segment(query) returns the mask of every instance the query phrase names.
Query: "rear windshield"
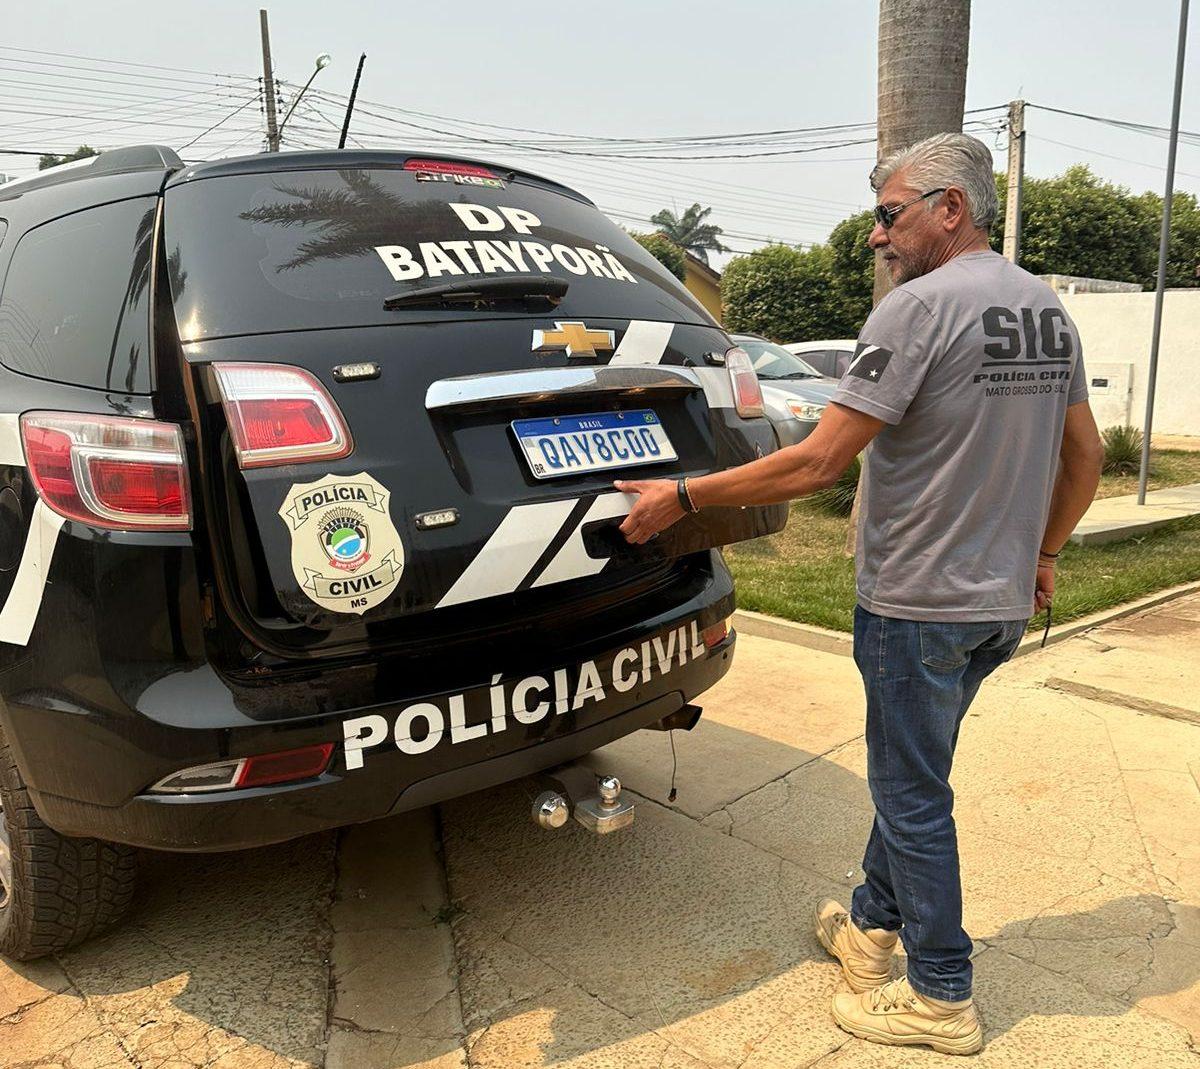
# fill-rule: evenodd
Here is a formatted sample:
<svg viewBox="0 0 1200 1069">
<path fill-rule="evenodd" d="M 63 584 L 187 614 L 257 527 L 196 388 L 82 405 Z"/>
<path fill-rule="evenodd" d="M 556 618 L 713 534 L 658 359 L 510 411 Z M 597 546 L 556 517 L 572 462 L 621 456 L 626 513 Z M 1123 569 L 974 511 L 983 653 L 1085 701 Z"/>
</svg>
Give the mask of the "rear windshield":
<svg viewBox="0 0 1200 1069">
<path fill-rule="evenodd" d="M 371 168 L 234 175 L 183 182 L 167 190 L 164 222 L 177 318 L 184 341 L 228 335 L 300 329 L 531 314 L 510 304 L 445 310 L 427 305 L 385 310 L 384 299 L 430 284 L 472 281 L 518 273 L 558 277 L 570 285 L 554 316 L 634 318 L 705 324 L 711 321 L 676 279 L 627 234 L 590 205 L 526 180 L 460 185 L 446 178 L 397 169 Z"/>
</svg>

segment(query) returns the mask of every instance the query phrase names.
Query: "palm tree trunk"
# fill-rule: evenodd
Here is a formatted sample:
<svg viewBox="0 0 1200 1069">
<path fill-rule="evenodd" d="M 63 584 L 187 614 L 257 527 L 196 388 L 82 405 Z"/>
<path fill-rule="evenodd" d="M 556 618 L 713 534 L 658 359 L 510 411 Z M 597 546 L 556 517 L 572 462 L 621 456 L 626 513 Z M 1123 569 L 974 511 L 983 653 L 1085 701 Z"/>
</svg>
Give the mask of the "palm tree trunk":
<svg viewBox="0 0 1200 1069">
<path fill-rule="evenodd" d="M 937 133 L 962 131 L 969 40 L 970 0 L 881 0 L 878 42 L 877 138 L 879 158 Z M 892 286 L 877 260 L 875 290 L 876 304 Z"/>
<path fill-rule="evenodd" d="M 940 132 L 962 132 L 969 41 L 970 0 L 880 0 L 878 43 L 877 146 L 879 158 Z M 878 256 L 875 264 L 874 303 L 878 303 L 891 288 L 891 281 Z M 852 556 L 855 547 L 858 507 L 862 486 L 861 477 L 852 512 L 846 550 Z"/>
</svg>

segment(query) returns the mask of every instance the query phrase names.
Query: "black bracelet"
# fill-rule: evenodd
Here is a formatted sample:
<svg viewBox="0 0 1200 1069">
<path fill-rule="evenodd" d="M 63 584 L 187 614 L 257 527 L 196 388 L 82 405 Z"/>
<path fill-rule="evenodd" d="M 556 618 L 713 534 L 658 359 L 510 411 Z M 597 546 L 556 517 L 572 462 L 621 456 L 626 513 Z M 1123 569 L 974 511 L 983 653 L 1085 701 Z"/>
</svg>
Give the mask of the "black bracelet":
<svg viewBox="0 0 1200 1069">
<path fill-rule="evenodd" d="M 1050 559 L 1057 559 L 1059 555 L 1059 552 L 1052 553 L 1039 549 L 1038 553 L 1040 557 L 1044 557 Z"/>
<path fill-rule="evenodd" d="M 687 481 L 686 477 L 682 477 L 677 480 L 677 495 L 681 508 L 687 513 L 695 513 L 699 511 L 693 502 L 687 488 Z"/>
</svg>

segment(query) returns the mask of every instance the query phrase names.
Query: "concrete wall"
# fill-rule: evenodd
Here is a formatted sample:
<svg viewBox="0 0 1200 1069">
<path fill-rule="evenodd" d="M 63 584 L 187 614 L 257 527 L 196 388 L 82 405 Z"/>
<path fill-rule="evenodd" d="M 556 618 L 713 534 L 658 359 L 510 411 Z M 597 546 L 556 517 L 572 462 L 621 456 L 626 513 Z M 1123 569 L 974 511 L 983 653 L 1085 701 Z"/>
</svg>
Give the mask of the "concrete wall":
<svg viewBox="0 0 1200 1069">
<path fill-rule="evenodd" d="M 1154 301 L 1153 291 L 1130 293 L 1087 293 L 1061 294 L 1061 301 L 1079 329 L 1089 381 L 1107 377 L 1109 386 L 1093 389 L 1092 402 L 1100 428 L 1121 422 L 1121 414 L 1128 411 L 1128 420 L 1140 428 L 1144 419 Z M 1169 290 L 1165 293 L 1153 426 L 1155 434 L 1200 435 L 1200 289 Z M 1127 386 L 1123 380 L 1127 369 L 1129 373 Z"/>
<path fill-rule="evenodd" d="M 1137 283 L 1132 283 L 1083 277 L 1054 274 L 1037 276 L 1060 294 L 1089 293 L 1140 292 L 1143 288 Z"/>
</svg>

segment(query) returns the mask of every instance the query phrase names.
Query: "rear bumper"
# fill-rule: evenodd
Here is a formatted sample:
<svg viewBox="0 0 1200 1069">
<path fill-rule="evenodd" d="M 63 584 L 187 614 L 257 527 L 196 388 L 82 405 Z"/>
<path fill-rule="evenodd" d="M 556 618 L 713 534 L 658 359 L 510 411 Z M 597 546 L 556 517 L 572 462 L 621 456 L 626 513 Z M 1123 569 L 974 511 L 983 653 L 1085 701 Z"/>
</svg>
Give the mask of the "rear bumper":
<svg viewBox="0 0 1200 1069">
<path fill-rule="evenodd" d="M 374 693 L 404 696 L 372 703 L 345 702 L 334 712 L 339 677 L 321 674 L 286 687 L 263 687 L 251 696 L 225 684 L 207 665 L 176 677 L 166 702 L 138 704 L 102 708 L 33 688 L 6 689 L 0 716 L 39 815 L 60 833 L 176 851 L 217 851 L 262 845 L 334 827 L 363 822 L 469 793 L 571 760 L 665 717 L 712 686 L 731 665 L 735 636 L 707 650 L 699 633 L 733 612 L 732 581 L 714 553 L 713 567 L 698 586 L 661 601 L 657 612 L 568 649 L 545 637 L 545 650 L 501 673 L 481 649 L 478 665 L 462 664 L 457 672 L 432 677 L 456 689 L 423 690 L 404 685 L 415 676 L 432 683 L 423 659 L 374 663 Z M 323 742 L 335 743 L 332 761 L 322 776 L 295 785 L 171 796 L 149 793 L 149 786 L 174 771 L 222 759 L 288 750 Z M 292 701 L 298 715 L 282 719 L 254 706 Z M 325 711 L 301 710 L 300 693 Z"/>
<path fill-rule="evenodd" d="M 730 665 L 734 641 L 732 634 L 725 644 L 691 671 L 686 686 L 625 710 L 593 725 L 507 753 L 466 764 L 399 786 L 411 771 L 402 768 L 402 755 L 391 755 L 363 776 L 333 771 L 305 784 L 194 796 L 139 795 L 120 807 L 103 807 L 46 794 L 34 794 L 34 805 L 44 820 L 63 834 L 95 837 L 146 848 L 188 852 L 208 852 L 257 847 L 315 832 L 376 819 L 468 794 L 573 760 L 637 730 L 645 728 L 680 708 L 686 701 L 717 681 Z"/>
</svg>

